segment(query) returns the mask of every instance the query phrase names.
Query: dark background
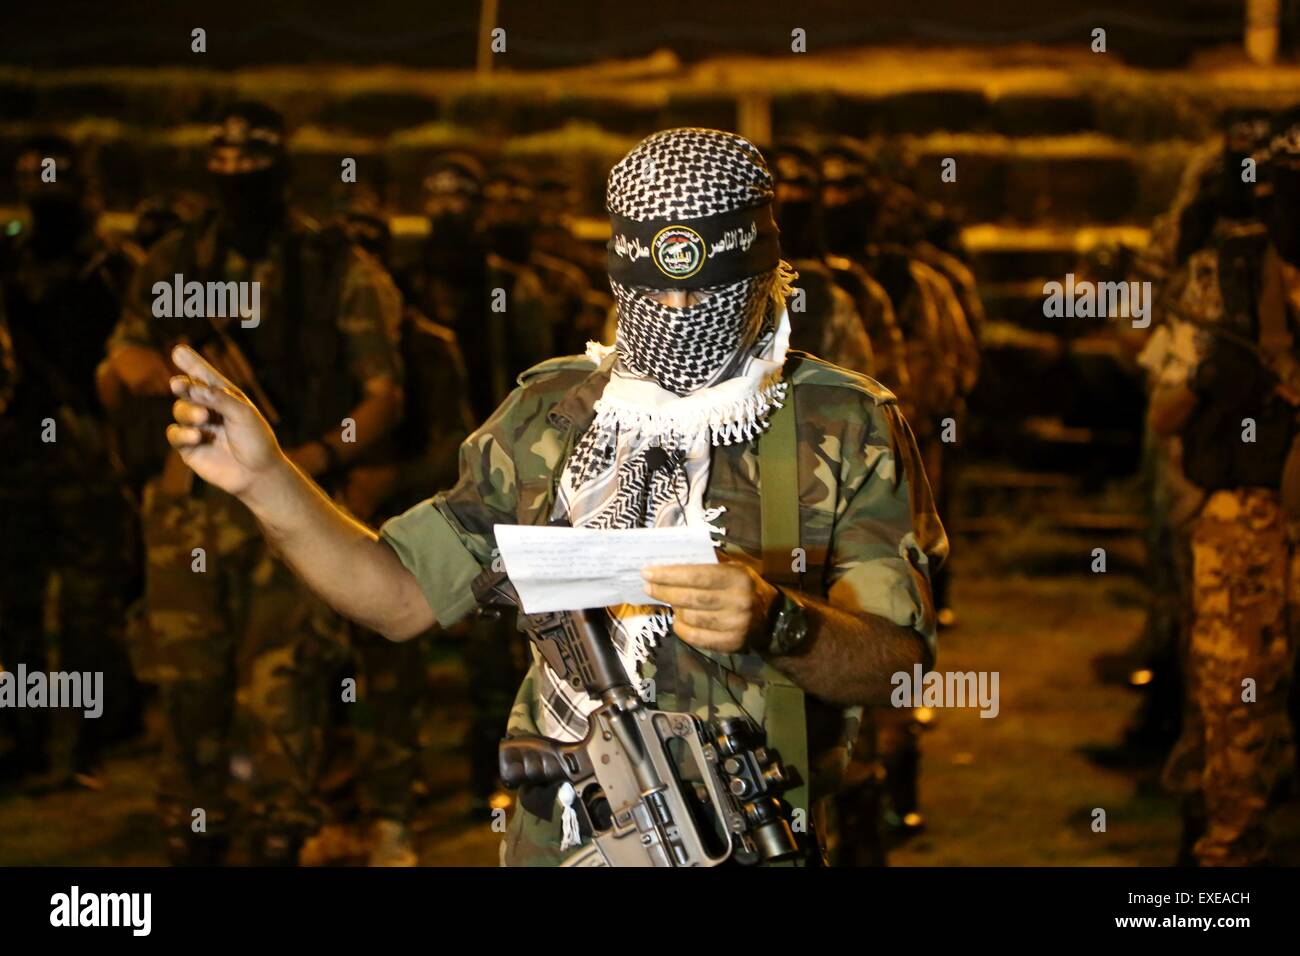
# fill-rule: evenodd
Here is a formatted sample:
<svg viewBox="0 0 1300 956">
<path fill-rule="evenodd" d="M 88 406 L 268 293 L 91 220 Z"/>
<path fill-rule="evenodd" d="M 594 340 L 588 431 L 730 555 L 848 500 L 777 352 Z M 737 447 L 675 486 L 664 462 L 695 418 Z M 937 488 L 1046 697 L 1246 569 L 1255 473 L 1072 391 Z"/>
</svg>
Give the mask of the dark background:
<svg viewBox="0 0 1300 956">
<path fill-rule="evenodd" d="M 1069 42 L 1104 26 L 1110 43 L 1144 62 L 1177 65 L 1198 48 L 1241 38 L 1244 13 L 1242 0 L 871 0 L 863 3 L 814 0 L 787 2 L 639 3 L 604 0 L 501 0 L 496 21 L 507 25 L 510 62 L 514 68 L 546 67 L 644 55 L 666 45 L 685 61 L 732 52 L 771 54 L 789 51 L 789 30 L 797 26 L 807 30 L 810 50 L 878 43 L 989 44 Z M 360 3 L 277 0 L 273 3 L 238 0 L 222 3 L 63 2 L 53 4 L 11 1 L 0 17 L 0 62 L 40 67 L 194 64 L 188 37 L 194 27 L 206 28 L 211 69 L 227 69 L 272 63 L 396 63 L 415 67 L 462 68 L 472 66 L 481 6 L 468 0 L 426 3 L 398 0 L 370 0 Z"/>
</svg>

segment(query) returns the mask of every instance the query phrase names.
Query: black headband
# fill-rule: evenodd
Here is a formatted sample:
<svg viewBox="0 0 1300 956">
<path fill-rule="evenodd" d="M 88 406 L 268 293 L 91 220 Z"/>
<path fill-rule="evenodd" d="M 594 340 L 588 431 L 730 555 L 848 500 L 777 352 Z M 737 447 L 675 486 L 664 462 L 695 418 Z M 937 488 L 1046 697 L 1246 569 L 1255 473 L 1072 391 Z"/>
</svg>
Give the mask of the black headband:
<svg viewBox="0 0 1300 956">
<path fill-rule="evenodd" d="M 608 271 L 612 278 L 622 284 L 661 288 L 667 287 L 691 289 L 730 284 L 776 267 L 780 259 L 779 233 L 772 215 L 770 202 L 747 209 L 705 217 L 685 219 L 658 219 L 639 221 L 611 214 L 611 238 L 607 246 Z"/>
</svg>

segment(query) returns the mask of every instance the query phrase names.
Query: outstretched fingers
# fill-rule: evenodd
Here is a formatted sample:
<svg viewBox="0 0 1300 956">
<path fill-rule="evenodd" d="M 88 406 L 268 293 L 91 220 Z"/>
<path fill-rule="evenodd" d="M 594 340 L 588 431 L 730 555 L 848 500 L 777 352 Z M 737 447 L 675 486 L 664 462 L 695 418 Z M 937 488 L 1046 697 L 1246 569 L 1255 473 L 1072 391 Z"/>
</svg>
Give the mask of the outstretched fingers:
<svg viewBox="0 0 1300 956">
<path fill-rule="evenodd" d="M 192 380 L 216 389 L 230 388 L 234 385 L 214 368 L 211 364 L 188 345 L 179 345 L 172 349 L 171 357 L 174 364 Z"/>
</svg>

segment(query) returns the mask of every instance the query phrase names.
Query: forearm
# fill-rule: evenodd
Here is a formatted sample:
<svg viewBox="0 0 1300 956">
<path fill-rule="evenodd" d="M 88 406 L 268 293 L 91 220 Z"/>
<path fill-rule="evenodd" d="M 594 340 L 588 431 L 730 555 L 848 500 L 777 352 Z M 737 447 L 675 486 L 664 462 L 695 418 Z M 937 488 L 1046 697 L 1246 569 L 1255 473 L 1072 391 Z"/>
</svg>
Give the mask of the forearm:
<svg viewBox="0 0 1300 956">
<path fill-rule="evenodd" d="M 413 576 L 375 533 L 340 509 L 315 483 L 287 460 L 269 471 L 242 498 L 261 525 L 271 546 L 310 589 L 343 615 L 394 640 L 404 640 L 427 630 L 435 620 Z"/>
<path fill-rule="evenodd" d="M 768 657 L 770 662 L 810 693 L 830 703 L 847 705 L 862 704 L 877 706 L 888 704 L 892 688 L 891 677 L 901 671 L 910 673 L 917 662 L 927 667 L 932 663 L 927 645 L 919 633 L 872 614 L 846 611 L 801 593 L 811 634 L 800 654 Z"/>
</svg>

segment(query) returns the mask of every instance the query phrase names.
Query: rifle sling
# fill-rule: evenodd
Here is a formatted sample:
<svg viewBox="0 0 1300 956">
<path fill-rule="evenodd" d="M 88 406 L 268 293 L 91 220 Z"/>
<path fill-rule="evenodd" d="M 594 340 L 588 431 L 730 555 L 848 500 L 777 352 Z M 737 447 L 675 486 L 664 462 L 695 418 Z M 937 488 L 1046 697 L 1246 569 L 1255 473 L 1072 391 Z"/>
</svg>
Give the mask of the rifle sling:
<svg viewBox="0 0 1300 956">
<path fill-rule="evenodd" d="M 794 383 L 789 384 L 784 403 L 771 417 L 768 429 L 759 437 L 760 517 L 763 577 L 773 584 L 801 589 L 802 574 L 793 570 L 795 549 L 800 547 L 800 527 L 798 463 Z M 777 750 L 787 766 L 798 769 L 800 784 L 785 793 L 784 799 L 794 808 L 803 810 L 805 827 L 811 822 L 809 780 L 811 773 L 808 750 L 806 703 L 804 691 L 792 682 L 768 682 L 766 712 L 783 714 L 783 719 L 767 724 L 768 744 Z"/>
</svg>

